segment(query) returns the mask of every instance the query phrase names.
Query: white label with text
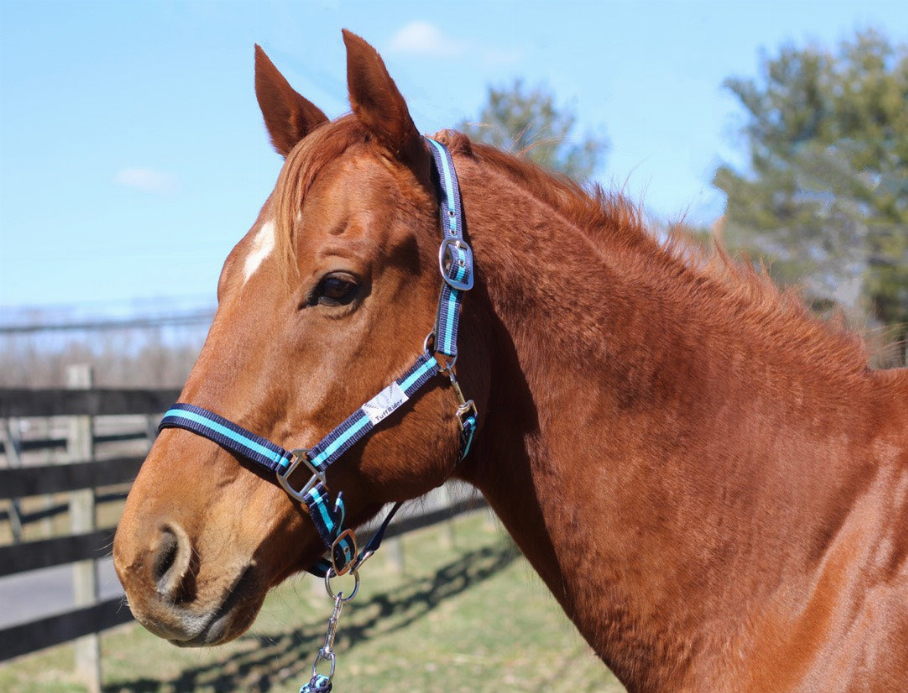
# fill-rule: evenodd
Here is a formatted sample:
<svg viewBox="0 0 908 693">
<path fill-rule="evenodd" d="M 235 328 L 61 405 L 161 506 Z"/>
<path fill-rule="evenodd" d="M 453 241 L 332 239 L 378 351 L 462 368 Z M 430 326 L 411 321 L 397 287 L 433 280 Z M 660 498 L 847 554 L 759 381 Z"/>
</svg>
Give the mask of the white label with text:
<svg viewBox="0 0 908 693">
<path fill-rule="evenodd" d="M 363 405 L 362 409 L 370 420 L 373 425 L 376 425 L 403 404 L 408 398 L 396 381 L 391 384 Z"/>
</svg>

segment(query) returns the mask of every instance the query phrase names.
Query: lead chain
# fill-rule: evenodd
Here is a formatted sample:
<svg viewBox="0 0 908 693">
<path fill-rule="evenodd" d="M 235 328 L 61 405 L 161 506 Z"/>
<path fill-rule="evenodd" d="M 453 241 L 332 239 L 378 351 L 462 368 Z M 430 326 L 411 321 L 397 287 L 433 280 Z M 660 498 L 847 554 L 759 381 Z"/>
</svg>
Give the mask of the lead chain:
<svg viewBox="0 0 908 693">
<path fill-rule="evenodd" d="M 335 577 L 333 569 L 329 568 L 325 576 L 325 585 L 328 596 L 334 600 L 332 613 L 328 621 L 326 634 L 323 646 L 319 650 L 313 663 L 311 680 L 300 688 L 299 693 L 332 693 L 332 681 L 336 667 L 336 654 L 333 649 L 339 620 L 344 604 L 354 598 L 359 590 L 359 575 L 357 570 L 351 571 L 355 581 L 353 589 L 349 596 L 345 596 L 343 590 L 336 593 L 332 590 L 330 583 L 331 578 Z M 329 667 L 328 675 L 323 674 L 318 671 L 321 662 L 327 662 Z"/>
</svg>

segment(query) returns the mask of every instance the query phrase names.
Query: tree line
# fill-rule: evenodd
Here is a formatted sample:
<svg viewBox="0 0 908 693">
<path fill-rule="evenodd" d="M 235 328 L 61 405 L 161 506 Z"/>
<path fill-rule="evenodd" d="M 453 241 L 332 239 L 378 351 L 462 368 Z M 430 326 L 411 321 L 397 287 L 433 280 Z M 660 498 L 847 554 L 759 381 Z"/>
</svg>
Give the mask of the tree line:
<svg viewBox="0 0 908 693">
<path fill-rule="evenodd" d="M 740 170 L 726 163 L 718 168 L 712 182 L 727 198 L 725 214 L 718 225 L 725 246 L 766 265 L 773 278 L 782 285 L 799 284 L 809 305 L 820 314 L 841 313 L 855 326 L 883 329 L 895 345 L 879 363 L 906 363 L 908 336 L 908 46 L 892 42 L 880 31 L 865 28 L 833 47 L 789 44 L 761 56 L 756 76 L 728 78 L 723 85 L 736 99 L 745 116 L 737 138 L 748 164 Z M 520 79 L 508 86 L 491 87 L 477 123 L 465 122 L 460 127 L 473 138 L 529 157 L 541 165 L 584 182 L 591 179 L 607 155 L 607 139 L 594 135 L 575 136 L 576 113 L 569 107 L 557 107 L 553 92 L 541 86 L 529 88 Z"/>
<path fill-rule="evenodd" d="M 172 327 L 124 327 L 116 329 L 80 330 L 50 336 L 46 333 L 0 335 L 0 351 L 2 363 L 0 370 L 0 387 L 48 388 L 65 386 L 67 366 L 74 364 L 90 364 L 93 369 L 95 385 L 101 387 L 178 388 L 182 386 L 197 358 L 204 340 L 206 327 L 197 325 L 183 325 Z"/>
</svg>

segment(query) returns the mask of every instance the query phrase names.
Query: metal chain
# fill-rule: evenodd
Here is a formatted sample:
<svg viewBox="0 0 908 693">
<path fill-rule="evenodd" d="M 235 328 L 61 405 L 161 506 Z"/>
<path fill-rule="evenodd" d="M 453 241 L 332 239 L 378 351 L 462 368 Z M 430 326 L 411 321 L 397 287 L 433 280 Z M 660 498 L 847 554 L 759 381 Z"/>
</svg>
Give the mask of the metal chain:
<svg viewBox="0 0 908 693">
<path fill-rule="evenodd" d="M 333 568 L 329 568 L 325 576 L 325 587 L 329 597 L 334 601 L 332 613 L 328 621 L 326 634 L 323 645 L 318 652 L 312 666 L 312 673 L 310 681 L 301 687 L 299 693 L 330 693 L 332 689 L 332 680 L 334 676 L 336 667 L 336 654 L 334 646 L 338 623 L 344 604 L 355 598 L 359 591 L 360 581 L 358 570 L 354 569 L 351 573 L 355 580 L 353 589 L 348 597 L 342 591 L 334 592 L 331 586 L 331 579 L 337 577 Z M 327 662 L 329 667 L 328 674 L 323 674 L 317 670 L 322 662 Z"/>
</svg>

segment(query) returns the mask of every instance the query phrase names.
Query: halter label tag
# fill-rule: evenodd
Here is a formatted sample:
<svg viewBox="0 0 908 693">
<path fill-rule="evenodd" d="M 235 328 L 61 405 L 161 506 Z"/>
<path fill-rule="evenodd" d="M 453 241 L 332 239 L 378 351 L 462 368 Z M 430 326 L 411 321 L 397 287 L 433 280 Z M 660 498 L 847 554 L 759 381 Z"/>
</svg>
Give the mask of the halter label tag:
<svg viewBox="0 0 908 693">
<path fill-rule="evenodd" d="M 376 425 L 409 399 L 397 382 L 392 382 L 391 384 L 366 403 L 361 407 L 373 425 Z"/>
</svg>

